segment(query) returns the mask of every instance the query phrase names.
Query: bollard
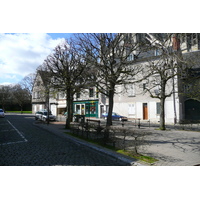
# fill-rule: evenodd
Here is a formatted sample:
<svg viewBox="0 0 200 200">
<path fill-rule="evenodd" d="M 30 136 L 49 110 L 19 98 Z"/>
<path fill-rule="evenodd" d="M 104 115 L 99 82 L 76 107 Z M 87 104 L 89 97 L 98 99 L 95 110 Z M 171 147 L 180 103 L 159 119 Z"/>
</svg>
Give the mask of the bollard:
<svg viewBox="0 0 200 200">
<path fill-rule="evenodd" d="M 138 119 L 138 128 L 140 128 L 141 124 L 140 123 L 140 119 Z"/>
</svg>

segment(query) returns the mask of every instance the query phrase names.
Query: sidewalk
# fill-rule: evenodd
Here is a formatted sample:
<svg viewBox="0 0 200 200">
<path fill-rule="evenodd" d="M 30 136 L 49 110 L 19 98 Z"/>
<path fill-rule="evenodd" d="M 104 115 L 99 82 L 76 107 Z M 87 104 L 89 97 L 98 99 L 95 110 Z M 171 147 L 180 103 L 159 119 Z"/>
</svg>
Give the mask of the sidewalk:
<svg viewBox="0 0 200 200">
<path fill-rule="evenodd" d="M 138 152 L 144 155 L 150 156 L 159 160 L 152 165 L 156 166 L 192 166 L 200 164 L 200 131 L 188 131 L 182 130 L 168 129 L 165 131 L 156 130 L 156 127 L 142 127 L 139 129 L 136 127 L 130 126 L 130 128 L 140 131 L 146 131 L 152 133 L 144 138 L 146 139 L 150 145 L 141 146 Z M 148 164 L 142 163 L 129 157 L 124 156 L 119 154 L 115 152 L 93 144 L 87 142 L 68 135 L 63 133 L 68 130 L 64 129 L 65 122 L 51 122 L 49 125 L 41 123 L 36 123 L 37 126 L 44 128 L 62 137 L 66 137 L 76 142 L 80 143 L 103 153 L 114 158 L 123 160 L 131 165 L 150 165 Z"/>
<path fill-rule="evenodd" d="M 153 157 L 160 160 L 153 165 L 160 166 L 190 166 L 199 165 L 200 163 L 200 132 L 194 131 L 188 131 L 171 129 L 164 131 L 156 130 L 152 128 L 151 130 L 153 134 L 148 136 L 147 136 L 150 143 L 150 145 L 145 147 L 144 149 L 140 151 L 141 154 L 145 154 L 149 156 Z"/>
</svg>

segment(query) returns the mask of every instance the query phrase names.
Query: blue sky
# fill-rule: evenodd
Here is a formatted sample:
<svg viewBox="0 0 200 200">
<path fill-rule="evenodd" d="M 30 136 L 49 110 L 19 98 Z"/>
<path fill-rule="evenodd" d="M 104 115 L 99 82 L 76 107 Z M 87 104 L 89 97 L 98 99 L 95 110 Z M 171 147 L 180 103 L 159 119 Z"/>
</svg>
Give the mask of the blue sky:
<svg viewBox="0 0 200 200">
<path fill-rule="evenodd" d="M 68 38 L 72 35 L 68 33 L 15 33 L 0 33 L 0 85 L 15 84 L 19 82 L 27 75 L 31 73 L 35 73 L 36 68 L 43 63 L 44 60 L 61 41 L 65 38 Z"/>
</svg>

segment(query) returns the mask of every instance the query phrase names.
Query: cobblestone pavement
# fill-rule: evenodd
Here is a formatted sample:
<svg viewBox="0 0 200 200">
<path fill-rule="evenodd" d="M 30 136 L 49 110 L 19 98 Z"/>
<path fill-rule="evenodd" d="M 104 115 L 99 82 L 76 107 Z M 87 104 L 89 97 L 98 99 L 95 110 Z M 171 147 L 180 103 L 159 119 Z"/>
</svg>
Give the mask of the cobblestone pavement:
<svg viewBox="0 0 200 200">
<path fill-rule="evenodd" d="M 59 165 L 70 166 L 120 166 L 127 165 L 127 163 L 120 160 L 115 159 L 103 153 L 99 152 L 80 144 L 59 136 L 49 131 L 33 125 L 34 117 L 30 115 L 9 115 L 7 114 L 5 118 L 0 118 L 0 166 L 55 166 Z"/>
<path fill-rule="evenodd" d="M 122 156 L 121 158 L 117 155 L 109 152 L 109 150 L 102 150 L 102 148 L 98 148 L 91 144 L 85 144 L 85 142 L 76 142 L 77 139 L 71 139 L 69 135 L 64 134 L 64 122 L 56 122 L 49 125 L 45 124 L 35 124 L 39 127 L 33 126 L 34 120 L 33 116 L 17 115 L 9 115 L 4 119 L 0 119 L 0 165 L 60 165 L 96 165 L 100 166 L 133 165 L 149 165 L 132 159 L 127 159 Z M 200 164 L 200 130 L 192 131 L 176 130 L 170 127 L 167 131 L 160 131 L 153 127 L 142 127 L 139 129 L 131 124 L 131 122 L 126 124 L 127 128 L 150 132 L 152 133 L 144 138 L 150 145 L 141 146 L 139 149 L 139 153 L 153 157 L 158 159 L 159 161 L 154 163 L 155 166 L 192 166 Z"/>
</svg>

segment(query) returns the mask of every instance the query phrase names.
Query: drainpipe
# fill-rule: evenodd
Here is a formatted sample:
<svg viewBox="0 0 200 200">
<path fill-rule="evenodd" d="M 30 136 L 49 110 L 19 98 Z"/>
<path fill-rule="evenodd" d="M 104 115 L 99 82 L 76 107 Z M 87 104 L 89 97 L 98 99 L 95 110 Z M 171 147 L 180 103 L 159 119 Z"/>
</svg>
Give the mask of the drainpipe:
<svg viewBox="0 0 200 200">
<path fill-rule="evenodd" d="M 177 35 L 179 34 L 174 34 L 172 38 L 172 43 L 173 51 L 175 52 L 176 56 L 179 56 L 180 50 L 180 40 Z M 177 122 L 177 119 L 176 106 L 175 92 L 175 88 L 174 75 L 172 81 L 173 81 L 173 98 L 174 114 L 174 124 L 178 123 Z M 173 74 L 174 74 L 174 66 L 172 66 Z M 173 65 L 173 60 L 171 64 Z M 177 60 L 177 65 L 179 64 Z M 177 69 L 178 71 L 178 68 Z"/>
</svg>

